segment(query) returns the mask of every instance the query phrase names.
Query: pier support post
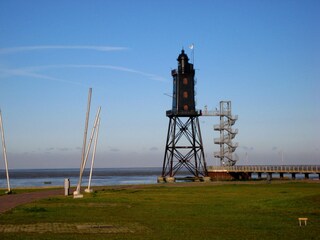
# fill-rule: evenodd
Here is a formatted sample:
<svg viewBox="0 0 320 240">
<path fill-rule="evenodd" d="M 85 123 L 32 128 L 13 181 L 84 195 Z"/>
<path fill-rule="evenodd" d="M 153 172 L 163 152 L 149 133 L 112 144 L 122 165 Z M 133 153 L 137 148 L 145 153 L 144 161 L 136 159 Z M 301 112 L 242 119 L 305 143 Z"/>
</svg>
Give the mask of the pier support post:
<svg viewBox="0 0 320 240">
<path fill-rule="evenodd" d="M 292 173 L 292 179 L 295 180 L 296 178 L 296 173 Z"/>
<path fill-rule="evenodd" d="M 272 173 L 267 173 L 267 181 L 271 181 L 272 179 Z"/>
<path fill-rule="evenodd" d="M 309 173 L 305 173 L 305 179 L 309 179 Z"/>
<path fill-rule="evenodd" d="M 260 172 L 258 172 L 258 178 L 260 181 L 262 177 L 262 173 Z"/>
<path fill-rule="evenodd" d="M 284 173 L 280 173 L 280 178 L 282 181 L 284 177 Z"/>
</svg>

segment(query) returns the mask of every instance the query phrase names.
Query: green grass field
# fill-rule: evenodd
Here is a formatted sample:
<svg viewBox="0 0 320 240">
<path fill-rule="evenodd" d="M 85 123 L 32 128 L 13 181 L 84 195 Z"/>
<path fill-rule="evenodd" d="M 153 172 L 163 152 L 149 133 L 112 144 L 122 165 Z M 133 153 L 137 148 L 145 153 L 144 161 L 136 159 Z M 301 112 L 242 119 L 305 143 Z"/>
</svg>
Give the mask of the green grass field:
<svg viewBox="0 0 320 240">
<path fill-rule="evenodd" d="M 67 197 L 62 196 L 43 200 L 29 204 L 20 206 L 10 211 L 0 215 L 0 223 L 2 227 L 0 234 L 0 239 L 135 239 L 260 239 L 320 239 L 320 185 L 319 181 L 311 182 L 304 182 L 273 182 L 269 185 L 265 182 L 251 183 L 234 183 L 216 184 L 212 183 L 153 185 L 122 187 L 111 187 L 101 188 L 92 194 L 87 194 L 81 199 L 75 199 L 71 196 Z M 298 217 L 305 217 L 309 219 L 306 226 L 299 227 Z"/>
</svg>

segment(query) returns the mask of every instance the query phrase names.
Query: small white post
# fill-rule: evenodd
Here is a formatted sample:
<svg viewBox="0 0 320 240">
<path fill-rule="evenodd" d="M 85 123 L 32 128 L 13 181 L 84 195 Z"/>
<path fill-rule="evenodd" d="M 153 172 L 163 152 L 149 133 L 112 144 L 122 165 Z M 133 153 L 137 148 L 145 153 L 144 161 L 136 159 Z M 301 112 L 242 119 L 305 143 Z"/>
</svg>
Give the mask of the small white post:
<svg viewBox="0 0 320 240">
<path fill-rule="evenodd" d="M 7 193 L 11 193 L 10 182 L 8 168 L 7 156 L 6 149 L 4 133 L 4 131 L 2 119 L 2 114 L 0 109 L 0 127 L 2 139 L 3 156 L 4 158 L 6 171 L 7 185 L 8 190 Z"/>
<path fill-rule="evenodd" d="M 70 180 L 67 178 L 65 179 L 64 180 L 64 191 L 65 189 L 64 195 L 67 196 L 69 195 L 70 184 Z"/>
<path fill-rule="evenodd" d="M 94 144 L 93 153 L 91 162 L 90 175 L 89 174 L 88 188 L 84 190 L 86 191 L 84 192 L 91 193 L 93 190 L 90 188 L 91 186 L 92 173 L 94 164 L 96 149 L 98 138 L 100 122 L 100 118 L 99 118 L 97 123 L 97 127 L 95 139 Z"/>
</svg>

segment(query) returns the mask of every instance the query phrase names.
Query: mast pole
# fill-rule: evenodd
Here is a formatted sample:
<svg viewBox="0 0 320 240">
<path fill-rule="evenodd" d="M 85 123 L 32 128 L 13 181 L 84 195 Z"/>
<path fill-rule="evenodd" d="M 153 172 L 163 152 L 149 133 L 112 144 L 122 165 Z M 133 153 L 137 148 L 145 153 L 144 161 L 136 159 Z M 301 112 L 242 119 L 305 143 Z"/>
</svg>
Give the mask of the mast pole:
<svg viewBox="0 0 320 240">
<path fill-rule="evenodd" d="M 77 198 L 82 197 L 82 195 L 80 194 L 82 178 L 84 170 L 88 157 L 91 147 L 92 142 L 95 132 L 95 131 L 97 124 L 101 109 L 101 107 L 99 107 L 97 112 L 93 128 L 91 134 L 88 146 L 87 147 L 85 154 L 84 162 L 81 169 L 80 168 L 80 173 L 79 180 L 76 191 L 74 193 L 74 197 Z"/>
<path fill-rule="evenodd" d="M 98 140 L 99 131 L 100 121 L 100 116 L 98 119 L 96 133 L 94 144 L 93 153 L 91 163 L 89 179 L 88 184 L 88 189 L 87 187 L 86 192 L 91 192 L 92 190 L 90 189 L 91 185 L 92 173 L 94 164 L 96 149 L 97 144 Z"/>
<path fill-rule="evenodd" d="M 89 88 L 88 97 L 87 109 L 86 116 L 85 126 L 84 135 L 83 143 L 82 154 L 82 159 L 80 169 L 84 168 L 83 167 L 85 154 L 86 148 L 86 142 L 87 138 L 88 126 L 90 111 L 91 102 L 92 88 Z"/>
<path fill-rule="evenodd" d="M 85 122 L 85 126 L 83 142 L 82 152 L 80 168 L 80 177 L 82 174 L 82 170 L 84 167 L 84 161 L 86 148 L 86 144 L 87 136 L 88 126 L 90 110 L 91 102 L 92 88 L 89 88 L 88 96 L 87 107 L 86 118 Z M 75 190 L 74 195 L 76 195 L 80 194 L 80 185 L 78 184 L 76 191 Z M 80 178 L 79 181 L 80 183 Z"/>
</svg>

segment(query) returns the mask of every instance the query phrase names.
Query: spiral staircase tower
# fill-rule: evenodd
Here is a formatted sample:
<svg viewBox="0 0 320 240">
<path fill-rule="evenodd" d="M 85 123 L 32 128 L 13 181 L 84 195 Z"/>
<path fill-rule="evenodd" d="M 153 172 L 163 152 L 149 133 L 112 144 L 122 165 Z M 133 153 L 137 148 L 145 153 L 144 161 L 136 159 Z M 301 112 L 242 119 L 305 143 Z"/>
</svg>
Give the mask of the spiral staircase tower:
<svg viewBox="0 0 320 240">
<path fill-rule="evenodd" d="M 239 116 L 233 116 L 231 110 L 231 101 L 220 101 L 220 108 L 217 114 L 220 118 L 220 124 L 214 125 L 214 130 L 220 132 L 220 137 L 214 139 L 214 143 L 220 145 L 220 151 L 214 153 L 214 157 L 220 159 L 221 166 L 233 166 L 236 164 L 237 160 L 234 154 L 233 154 L 237 147 L 238 147 L 238 143 L 234 143 L 233 140 L 238 133 L 238 129 L 233 129 L 232 127 L 235 123 Z"/>
</svg>

